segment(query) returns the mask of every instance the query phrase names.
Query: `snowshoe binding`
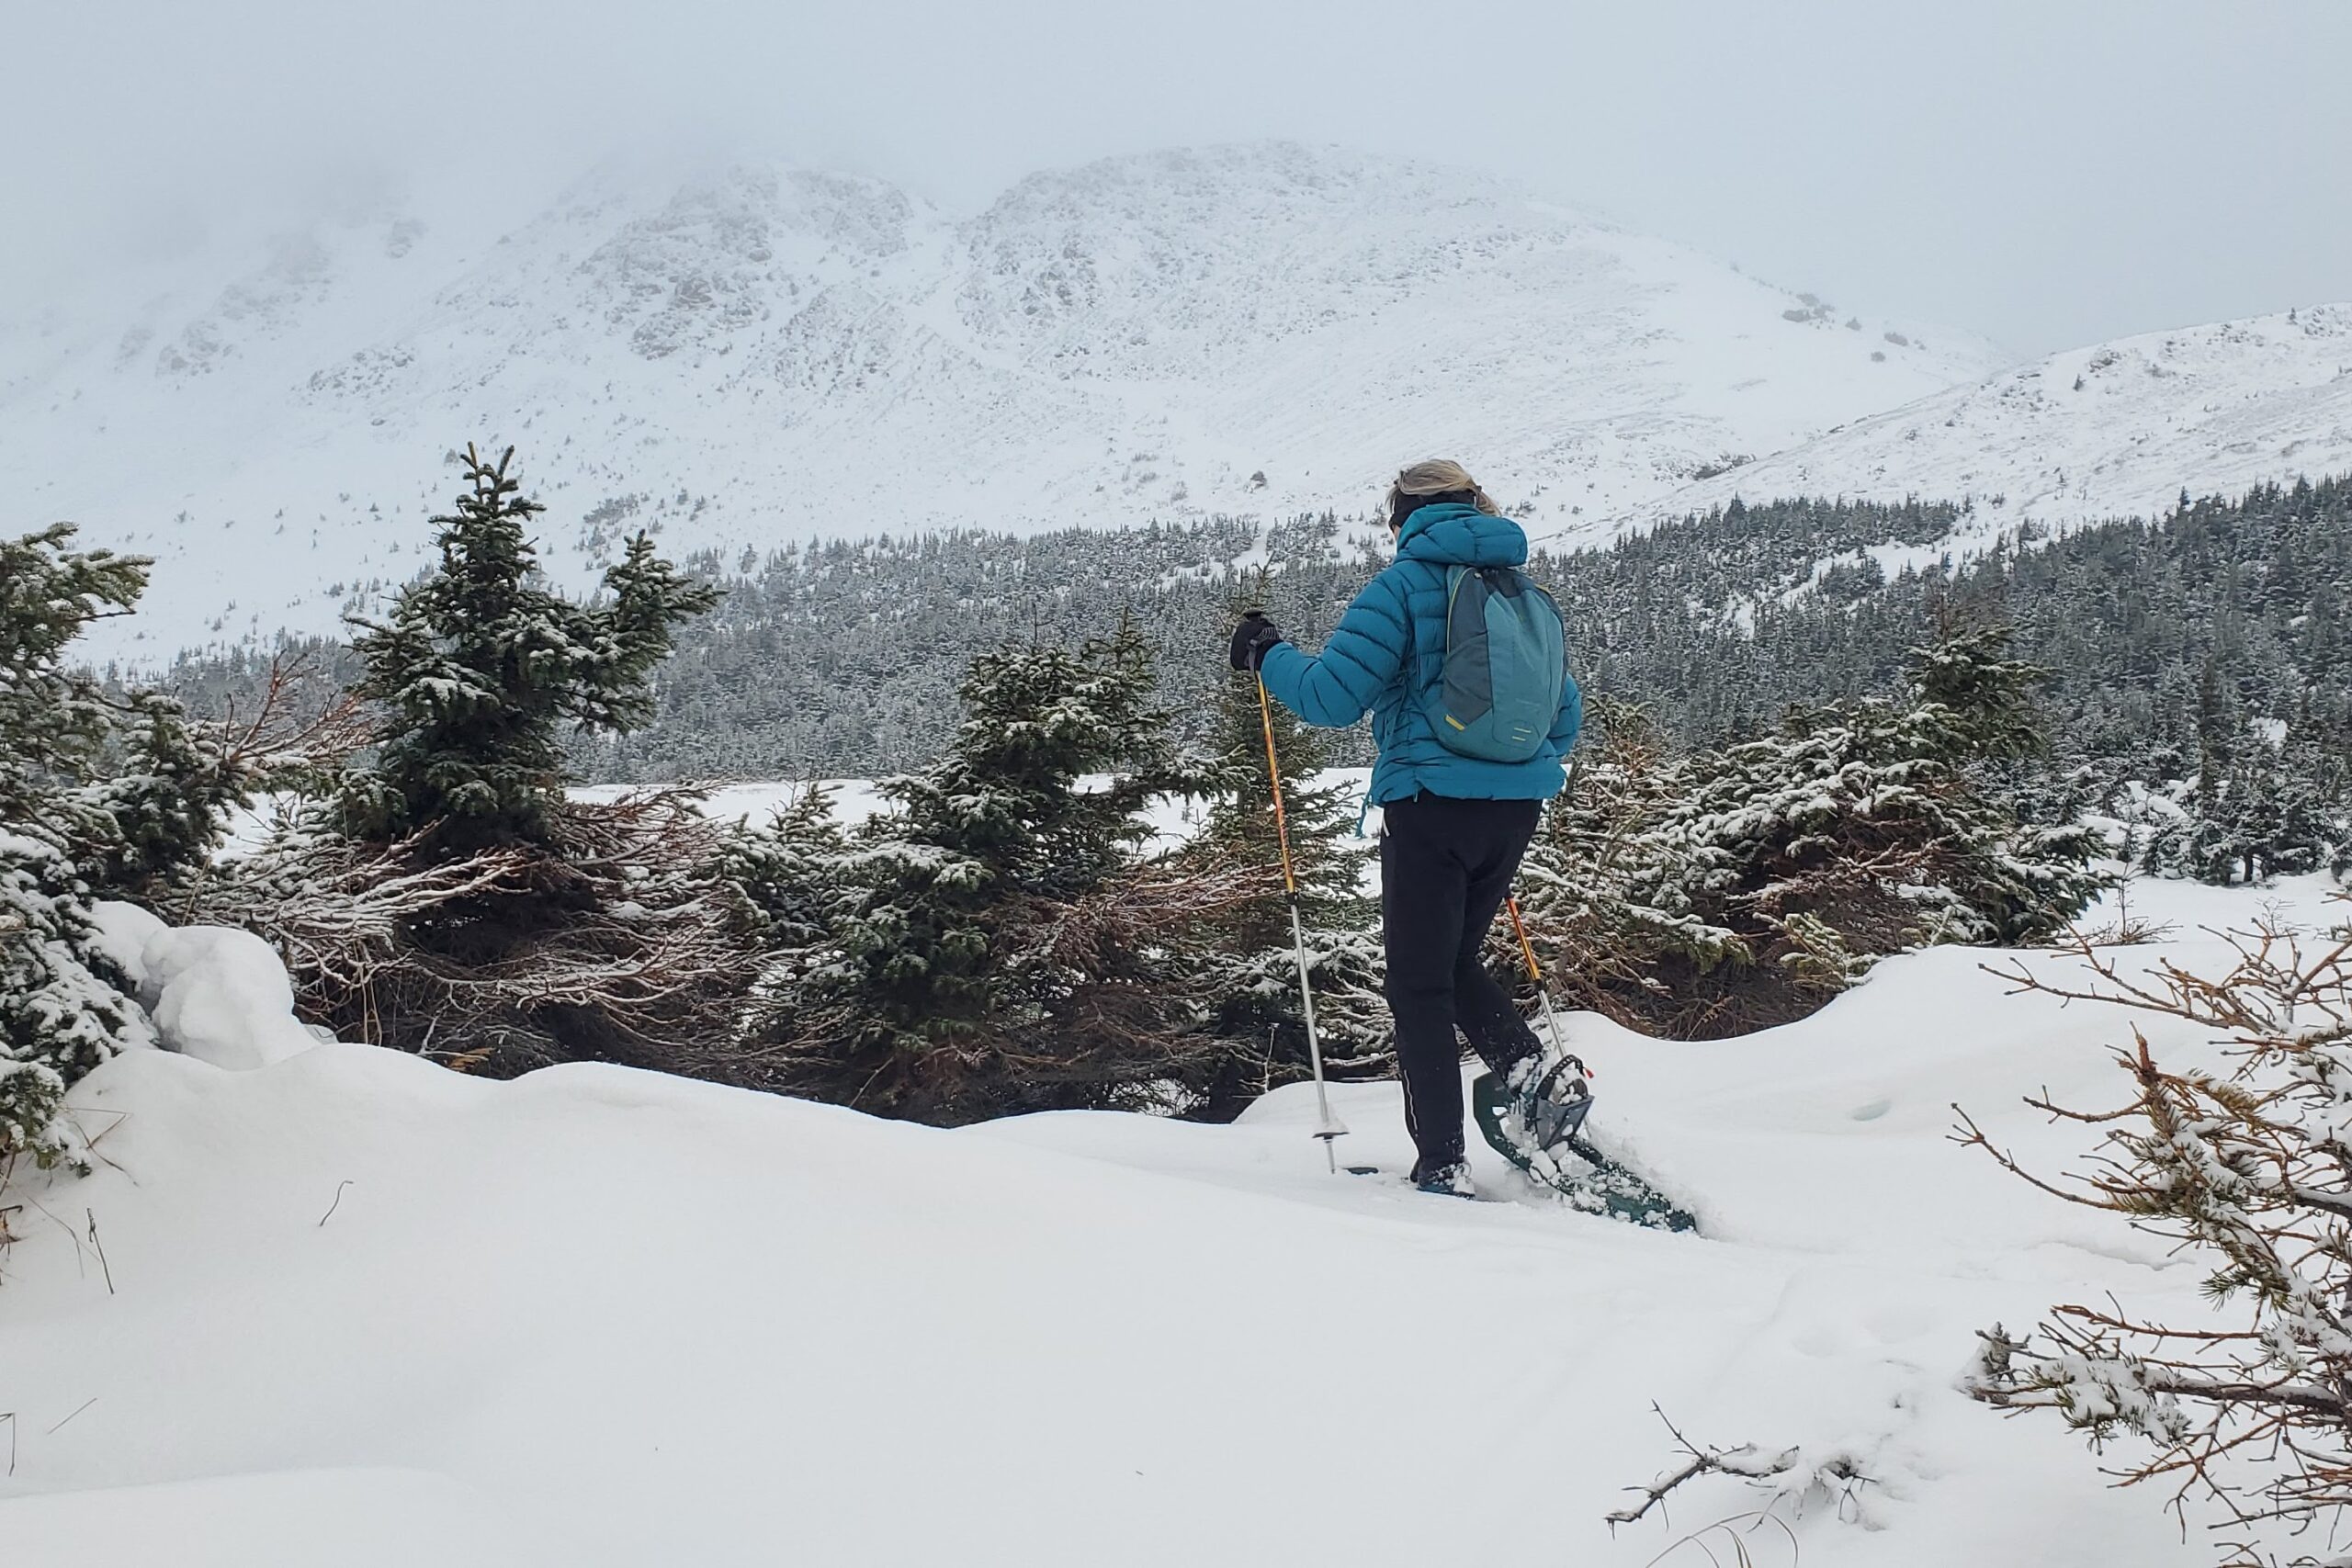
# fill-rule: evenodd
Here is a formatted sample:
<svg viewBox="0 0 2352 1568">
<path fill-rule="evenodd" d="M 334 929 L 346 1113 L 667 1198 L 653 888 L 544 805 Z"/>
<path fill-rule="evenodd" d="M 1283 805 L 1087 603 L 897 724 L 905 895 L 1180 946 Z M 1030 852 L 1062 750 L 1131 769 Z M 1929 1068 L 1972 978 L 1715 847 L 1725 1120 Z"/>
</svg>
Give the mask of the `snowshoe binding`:
<svg viewBox="0 0 2352 1568">
<path fill-rule="evenodd" d="M 1466 1161 L 1456 1160 L 1435 1169 L 1415 1175 L 1412 1181 L 1415 1189 L 1424 1194 L 1475 1200 L 1476 1194 Z"/>
<path fill-rule="evenodd" d="M 1490 1071 L 1479 1075 L 1471 1085 L 1474 1113 L 1483 1134 L 1497 1152 L 1532 1180 L 1561 1193 L 1577 1208 L 1632 1223 L 1671 1231 L 1696 1231 L 1696 1219 L 1633 1172 L 1604 1154 L 1583 1136 L 1583 1125 L 1594 1101 L 1582 1061 L 1569 1054 L 1545 1067 L 1532 1059 L 1506 1080 Z"/>
</svg>

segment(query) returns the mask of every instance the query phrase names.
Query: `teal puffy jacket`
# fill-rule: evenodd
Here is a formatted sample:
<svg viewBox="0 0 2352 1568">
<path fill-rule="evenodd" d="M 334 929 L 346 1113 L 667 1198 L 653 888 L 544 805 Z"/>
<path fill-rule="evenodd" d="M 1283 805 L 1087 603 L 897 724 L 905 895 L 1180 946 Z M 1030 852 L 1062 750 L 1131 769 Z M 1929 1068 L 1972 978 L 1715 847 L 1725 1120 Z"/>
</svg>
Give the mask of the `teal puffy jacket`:
<svg viewBox="0 0 2352 1568">
<path fill-rule="evenodd" d="M 1463 503 L 1442 502 L 1421 507 L 1407 517 L 1395 559 L 1354 599 L 1318 656 L 1284 643 L 1267 650 L 1260 671 L 1268 692 L 1309 725 L 1343 728 L 1370 713 L 1378 753 L 1367 801 L 1375 806 L 1421 794 L 1476 799 L 1549 799 L 1566 783 L 1562 761 L 1581 728 L 1582 698 L 1573 678 L 1565 684 L 1561 709 L 1543 748 L 1527 762 L 1501 763 L 1461 755 L 1442 745 L 1415 694 L 1433 691 L 1442 680 L 1447 569 L 1453 564 L 1522 566 L 1527 557 L 1527 538 L 1519 525 Z"/>
</svg>

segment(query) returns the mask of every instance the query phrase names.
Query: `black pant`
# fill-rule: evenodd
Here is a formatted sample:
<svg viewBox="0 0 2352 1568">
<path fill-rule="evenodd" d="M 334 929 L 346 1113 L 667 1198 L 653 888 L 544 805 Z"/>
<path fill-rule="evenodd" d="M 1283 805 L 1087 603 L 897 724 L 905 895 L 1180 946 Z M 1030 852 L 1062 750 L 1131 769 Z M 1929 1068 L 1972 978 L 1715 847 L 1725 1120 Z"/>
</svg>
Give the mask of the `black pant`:
<svg viewBox="0 0 2352 1568">
<path fill-rule="evenodd" d="M 1498 1075 L 1540 1049 L 1540 1043 L 1481 961 L 1481 949 L 1540 818 L 1540 801 L 1458 799 L 1423 794 L 1386 805 L 1381 849 L 1385 993 L 1393 1016 L 1409 1130 L 1417 1146 L 1416 1180 L 1464 1157 L 1464 1116 L 1456 1027 Z"/>
</svg>

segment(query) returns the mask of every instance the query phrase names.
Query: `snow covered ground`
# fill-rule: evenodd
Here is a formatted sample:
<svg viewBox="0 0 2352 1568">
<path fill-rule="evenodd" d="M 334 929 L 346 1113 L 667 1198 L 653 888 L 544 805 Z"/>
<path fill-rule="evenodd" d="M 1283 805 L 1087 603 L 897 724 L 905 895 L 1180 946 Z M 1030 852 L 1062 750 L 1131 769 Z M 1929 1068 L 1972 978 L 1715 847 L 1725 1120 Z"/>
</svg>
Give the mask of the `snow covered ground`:
<svg viewBox="0 0 2352 1568">
<path fill-rule="evenodd" d="M 325 1044 L 251 1072 L 153 1051 L 111 1063 L 73 1097 L 105 1163 L 85 1180 L 17 1176 L 0 1201 L 19 1240 L 0 1256 L 0 1552 L 13 1568 L 112 1565 L 994 1563 L 1699 1564 L 1705 1526 L 1769 1507 L 1745 1543 L 1758 1564 L 2201 1564 L 2147 1493 L 2114 1493 L 2054 1422 L 2002 1419 L 1954 1391 L 1979 1325 L 2031 1324 L 2051 1303 L 2110 1289 L 2132 1305 L 2195 1314 L 2195 1270 L 2097 1215 L 2043 1198 L 1946 1140 L 1955 1100 L 2027 1156 L 2054 1167 L 2079 1141 L 2018 1104 L 2022 1092 L 2106 1101 L 2121 1017 L 2007 995 L 1970 950 L 1899 959 L 1812 1021 L 1736 1042 L 1661 1044 L 1578 1016 L 1570 1026 L 1600 1073 L 1596 1132 L 1697 1208 L 1703 1236 L 1645 1233 L 1521 1195 L 1491 1161 L 1476 1173 L 1492 1203 L 1470 1204 L 1324 1171 L 1302 1090 L 1278 1092 L 1230 1128 L 1104 1114 L 1049 1116 L 948 1133 L 612 1067 L 568 1066 L 495 1085 L 368 1047 Z M 1781 1497 L 1714 1478 L 1612 1540 L 1600 1516 L 1675 1457 L 1651 1402 L 1696 1439 L 1851 1454 L 1869 1481 L 1850 1499 Z M 2125 950 L 2132 962 L 2211 955 L 2194 924 L 2247 919 L 2272 900 L 2315 918 L 2316 884 L 2239 893 L 2143 883 L 2133 913 L 2182 922 L 2169 945 Z M 1397 1168 L 1407 1155 L 1394 1085 L 1342 1089 L 1346 1157 Z"/>
</svg>

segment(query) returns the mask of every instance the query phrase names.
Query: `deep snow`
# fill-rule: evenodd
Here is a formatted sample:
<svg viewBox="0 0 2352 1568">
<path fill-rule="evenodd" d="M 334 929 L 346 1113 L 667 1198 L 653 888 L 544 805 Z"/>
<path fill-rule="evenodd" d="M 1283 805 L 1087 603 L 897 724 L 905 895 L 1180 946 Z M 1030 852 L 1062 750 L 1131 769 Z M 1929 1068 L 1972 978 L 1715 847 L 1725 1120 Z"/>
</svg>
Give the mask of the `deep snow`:
<svg viewBox="0 0 2352 1568">
<path fill-rule="evenodd" d="M 2043 1198 L 1946 1140 L 1952 1100 L 2047 1167 L 2079 1143 L 2018 1103 L 2028 1090 L 2100 1103 L 2115 1095 L 2121 1016 L 2007 995 L 1972 951 L 1900 958 L 1814 1020 L 1736 1042 L 1661 1044 L 1579 1016 L 1570 1027 L 1600 1073 L 1596 1133 L 1694 1203 L 1706 1235 L 1649 1234 L 1531 1199 L 1472 1205 L 1323 1171 L 1302 1089 L 1277 1092 L 1231 1128 L 1090 1113 L 943 1132 L 612 1067 L 568 1066 L 492 1085 L 370 1047 L 331 1044 L 244 1073 L 157 1051 L 121 1057 L 73 1096 L 104 1163 L 86 1179 L 16 1177 L 15 1246 L 0 1256 L 0 1397 L 15 1461 L 0 1490 L 0 1547 L 11 1565 L 516 1563 L 1645 1563 L 1691 1531 L 1771 1501 L 1734 1481 L 1707 1480 L 1612 1540 L 1600 1517 L 1674 1457 L 1651 1401 L 1696 1438 L 1852 1453 L 1871 1481 L 1851 1500 L 1777 1503 L 1808 1564 L 2201 1564 L 2147 1493 L 2115 1493 L 2052 1421 L 2006 1421 L 1954 1392 L 1978 1325 L 2030 1324 L 2052 1302 L 2110 1289 L 2136 1306 L 2196 1313 L 2194 1270 L 2103 1218 Z M 2280 897 L 2317 913 L 2315 886 L 2243 893 L 2142 883 L 2134 913 L 2187 922 L 2243 920 Z M 1407 1152 L 1393 1084 L 1340 1089 L 1348 1156 L 1396 1167 Z M 1770 1527 L 1746 1539 L 1759 1565 L 1793 1562 L 1791 1539 Z M 2127 959 L 2211 956 L 2194 931 Z M 1508 1199 L 1510 1179 L 1485 1160 L 1481 1187 Z M 2160 1051 L 2204 1050 L 2156 1031 Z"/>
</svg>

